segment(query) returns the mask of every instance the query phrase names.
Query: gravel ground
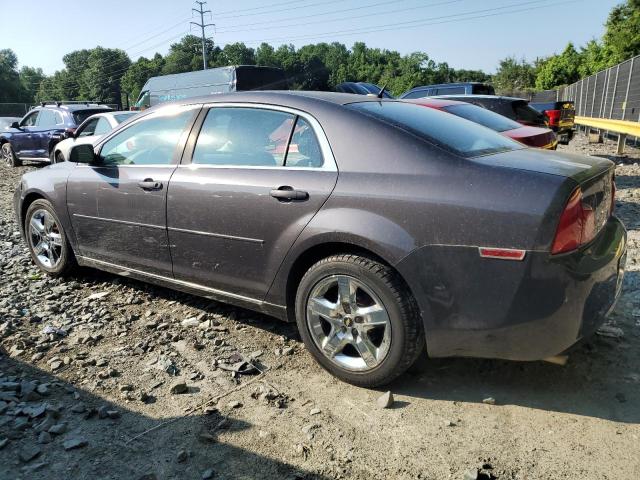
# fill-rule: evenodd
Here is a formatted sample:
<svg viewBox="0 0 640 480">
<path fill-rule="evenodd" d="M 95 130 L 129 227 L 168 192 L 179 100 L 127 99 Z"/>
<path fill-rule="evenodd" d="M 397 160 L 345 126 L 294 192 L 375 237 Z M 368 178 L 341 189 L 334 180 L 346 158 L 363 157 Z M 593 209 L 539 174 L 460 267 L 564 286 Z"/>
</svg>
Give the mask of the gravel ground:
<svg viewBox="0 0 640 480">
<path fill-rule="evenodd" d="M 297 478 L 402 479 L 632 479 L 640 475 L 640 294 L 640 166 L 640 150 L 630 150 L 627 158 L 610 157 L 616 144 L 588 145 L 581 135 L 563 150 L 606 156 L 617 161 L 618 213 L 629 228 L 629 258 L 624 290 L 606 335 L 597 335 L 574 351 L 565 367 L 540 362 L 528 363 L 466 359 L 426 360 L 389 387 L 396 398 L 392 408 L 380 409 L 376 401 L 383 391 L 360 389 L 337 381 L 318 367 L 304 349 L 294 327 L 255 313 L 95 271 L 85 271 L 70 279 L 54 280 L 41 275 L 30 262 L 13 218 L 11 196 L 20 174 L 36 167 L 0 168 L 0 396 L 0 479 L 293 479 Z"/>
</svg>

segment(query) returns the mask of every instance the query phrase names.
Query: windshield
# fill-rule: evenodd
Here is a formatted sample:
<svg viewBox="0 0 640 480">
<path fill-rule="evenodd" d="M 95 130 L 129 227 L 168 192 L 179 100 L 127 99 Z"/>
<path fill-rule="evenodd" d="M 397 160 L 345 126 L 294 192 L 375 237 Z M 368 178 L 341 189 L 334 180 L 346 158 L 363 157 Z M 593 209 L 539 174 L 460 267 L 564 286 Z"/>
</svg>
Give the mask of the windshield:
<svg viewBox="0 0 640 480">
<path fill-rule="evenodd" d="M 397 102 L 362 102 L 348 105 L 349 108 L 353 108 L 384 122 L 407 131 L 436 145 L 465 157 L 470 157 L 512 150 L 522 149 L 522 145 L 482 126 L 443 112 L 413 104 Z"/>
<path fill-rule="evenodd" d="M 452 114 L 466 119 L 489 128 L 497 132 L 502 132 L 515 129 L 522 127 L 522 125 L 506 117 L 478 106 L 469 104 L 445 106 L 443 110 Z"/>
<path fill-rule="evenodd" d="M 129 113 L 125 113 L 117 114 L 113 116 L 117 123 L 119 124 L 125 121 L 133 116 L 137 114 L 137 112 L 133 112 Z"/>
</svg>

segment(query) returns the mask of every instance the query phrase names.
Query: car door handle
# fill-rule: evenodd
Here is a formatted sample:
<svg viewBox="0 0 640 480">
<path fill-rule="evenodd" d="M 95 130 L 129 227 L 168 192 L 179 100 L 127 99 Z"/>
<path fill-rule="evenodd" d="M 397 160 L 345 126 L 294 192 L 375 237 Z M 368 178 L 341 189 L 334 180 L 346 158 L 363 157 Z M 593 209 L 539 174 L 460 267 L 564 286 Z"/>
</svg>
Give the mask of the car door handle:
<svg viewBox="0 0 640 480">
<path fill-rule="evenodd" d="M 144 190 L 161 190 L 163 185 L 162 182 L 156 181 L 150 178 L 145 179 L 145 180 L 138 182 L 138 186 Z"/>
<path fill-rule="evenodd" d="M 270 191 L 270 195 L 280 201 L 292 201 L 294 200 L 299 201 L 308 200 L 309 196 L 308 192 L 300 190 L 296 190 L 289 186 L 282 186 Z"/>
</svg>

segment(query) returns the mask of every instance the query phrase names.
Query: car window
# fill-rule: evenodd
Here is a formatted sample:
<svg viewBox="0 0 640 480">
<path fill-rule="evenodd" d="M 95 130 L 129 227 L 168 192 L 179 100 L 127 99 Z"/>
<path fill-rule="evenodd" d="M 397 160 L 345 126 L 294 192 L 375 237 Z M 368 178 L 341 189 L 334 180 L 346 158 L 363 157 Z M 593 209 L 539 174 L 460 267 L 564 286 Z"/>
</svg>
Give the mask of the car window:
<svg viewBox="0 0 640 480">
<path fill-rule="evenodd" d="M 301 117 L 297 117 L 295 127 L 287 153 L 284 166 L 300 168 L 305 167 L 317 168 L 322 167 L 324 162 L 320 146 L 312 127 L 306 120 Z"/>
<path fill-rule="evenodd" d="M 450 114 L 410 103 L 398 102 L 361 102 L 348 105 L 350 107 L 379 120 L 396 127 L 409 132 L 435 145 L 465 157 L 469 157 L 519 149 L 524 147 L 520 144 L 482 126 Z"/>
<path fill-rule="evenodd" d="M 106 118 L 102 117 L 101 117 L 97 120 L 97 124 L 95 128 L 94 135 L 103 135 L 108 132 L 112 130 L 111 126 Z"/>
<path fill-rule="evenodd" d="M 38 126 L 43 127 L 51 127 L 56 125 L 56 120 L 54 111 L 45 109 L 41 111 L 38 120 Z"/>
<path fill-rule="evenodd" d="M 199 135 L 191 163 L 198 164 L 233 166 L 283 166 L 285 159 L 285 153 L 295 118 L 292 114 L 273 110 L 250 108 L 224 107 L 213 107 L 208 112 Z"/>
<path fill-rule="evenodd" d="M 492 129 L 498 132 L 502 132 L 515 129 L 522 127 L 522 125 L 508 118 L 496 113 L 478 106 L 469 104 L 462 104 L 460 105 L 451 105 L 443 108 L 443 110 L 453 114 Z"/>
<path fill-rule="evenodd" d="M 20 125 L 24 127 L 25 126 L 35 126 L 37 121 L 37 118 L 39 113 L 40 112 L 36 111 L 30 114 L 21 121 Z"/>
<path fill-rule="evenodd" d="M 544 119 L 542 114 L 533 108 L 529 106 L 527 102 L 523 101 L 517 101 L 512 103 L 512 107 L 514 111 L 517 120 L 526 123 L 536 125 L 544 125 Z"/>
<path fill-rule="evenodd" d="M 64 125 L 64 122 L 62 114 L 59 112 L 55 112 L 55 124 L 58 125 Z"/>
<path fill-rule="evenodd" d="M 162 165 L 171 164 L 178 144 L 183 133 L 193 116 L 195 110 L 190 109 L 176 112 L 151 115 L 133 124 L 115 135 L 104 144 L 100 153 L 103 165 Z"/>
<path fill-rule="evenodd" d="M 428 96 L 428 90 L 419 90 L 421 91 L 417 91 L 411 92 L 401 98 L 405 99 L 412 99 L 423 98 Z"/>
<path fill-rule="evenodd" d="M 97 117 L 87 122 L 83 127 L 78 133 L 76 136 L 79 137 L 93 136 L 98 122 L 98 121 Z"/>
<path fill-rule="evenodd" d="M 465 94 L 466 90 L 464 86 L 460 86 L 458 87 L 441 87 L 436 89 L 435 91 L 435 95 L 450 95 Z"/>
<path fill-rule="evenodd" d="M 99 113 L 104 113 L 105 111 L 109 111 L 109 109 L 86 109 L 82 110 L 79 110 L 72 113 L 73 118 L 76 124 L 79 125 L 92 115 Z"/>
<path fill-rule="evenodd" d="M 488 85 L 473 85 L 472 88 L 472 93 L 478 95 L 494 95 L 495 91 L 493 87 Z"/>
</svg>

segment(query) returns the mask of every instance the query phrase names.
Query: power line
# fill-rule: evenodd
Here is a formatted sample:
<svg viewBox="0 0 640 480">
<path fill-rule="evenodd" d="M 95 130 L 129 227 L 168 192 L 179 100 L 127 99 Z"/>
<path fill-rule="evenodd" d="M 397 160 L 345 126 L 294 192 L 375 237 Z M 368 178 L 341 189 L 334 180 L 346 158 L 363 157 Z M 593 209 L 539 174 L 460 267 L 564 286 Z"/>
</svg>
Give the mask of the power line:
<svg viewBox="0 0 640 480">
<path fill-rule="evenodd" d="M 283 21 L 308 18 L 315 18 L 321 16 L 330 15 L 374 7 L 402 2 L 407 0 L 392 0 L 359 7 L 355 7 L 346 9 L 320 13 L 312 15 L 307 15 L 277 20 L 275 23 Z M 272 25 L 264 28 L 269 29 L 276 28 L 284 28 L 310 25 L 314 24 L 341 21 L 364 18 L 374 16 L 380 16 L 380 12 L 373 12 L 368 14 L 354 16 L 350 16 L 337 19 L 328 19 L 310 22 L 285 25 Z M 263 28 L 247 29 L 236 30 L 237 27 L 259 25 L 263 25 L 263 22 L 249 24 L 237 25 L 229 29 L 220 29 L 216 32 L 220 34 L 262 30 Z M 431 8 L 438 6 L 461 2 L 466 0 L 448 0 L 439 2 L 421 5 L 417 7 L 413 7 L 412 10 Z M 405 13 L 402 11 L 395 11 L 394 13 Z"/>
<path fill-rule="evenodd" d="M 298 40 L 320 38 L 329 35 L 358 34 L 371 33 L 393 30 L 400 26 L 407 28 L 414 28 L 422 26 L 444 23 L 448 23 L 478 18 L 483 18 L 533 10 L 541 7 L 538 6 L 515 11 L 499 12 L 503 10 L 516 7 L 544 2 L 554 1 L 552 0 L 532 0 L 495 8 L 478 10 L 436 17 L 431 17 L 415 20 L 388 24 L 384 24 L 368 27 L 363 27 L 356 29 L 340 30 L 300 36 L 294 37 L 274 37 L 248 42 L 246 44 L 258 44 L 264 42 L 270 42 Z M 486 15 L 482 15 L 465 18 L 457 18 L 479 13 L 492 11 L 497 13 Z M 572 3 L 580 0 L 567 0 L 556 4 Z M 441 22 L 434 22 L 432 20 L 445 19 L 450 18 L 452 19 Z"/>
<path fill-rule="evenodd" d="M 206 24 L 204 22 L 204 15 L 207 13 L 211 14 L 211 10 L 203 10 L 204 6 L 207 2 L 203 1 L 196 0 L 195 3 L 199 4 L 199 9 L 192 8 L 192 12 L 193 11 L 200 14 L 201 23 L 191 21 L 190 24 L 191 24 L 201 27 L 202 54 L 203 58 L 203 70 L 207 70 L 206 40 L 205 28 L 209 26 L 214 26 L 214 23 Z"/>
</svg>

